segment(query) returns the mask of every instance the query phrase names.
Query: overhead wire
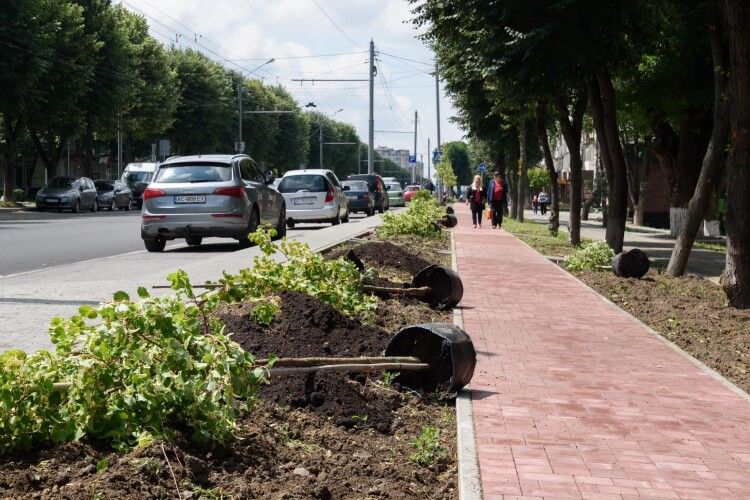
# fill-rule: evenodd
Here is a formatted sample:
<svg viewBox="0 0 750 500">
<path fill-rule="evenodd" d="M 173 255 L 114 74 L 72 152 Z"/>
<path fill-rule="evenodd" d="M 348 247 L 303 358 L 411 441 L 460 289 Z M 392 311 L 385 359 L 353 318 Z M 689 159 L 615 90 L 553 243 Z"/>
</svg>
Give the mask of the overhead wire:
<svg viewBox="0 0 750 500">
<path fill-rule="evenodd" d="M 317 0 L 311 0 L 313 3 L 337 30 L 353 45 L 361 50 L 363 48 L 341 28 L 326 11 L 320 4 Z"/>
</svg>

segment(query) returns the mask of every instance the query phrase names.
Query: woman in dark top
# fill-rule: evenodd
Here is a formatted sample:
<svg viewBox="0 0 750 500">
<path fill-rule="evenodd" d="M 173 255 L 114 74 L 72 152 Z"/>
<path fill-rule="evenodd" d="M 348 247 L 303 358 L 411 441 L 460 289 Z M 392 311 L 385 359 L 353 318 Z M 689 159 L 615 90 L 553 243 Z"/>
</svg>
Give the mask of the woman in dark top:
<svg viewBox="0 0 750 500">
<path fill-rule="evenodd" d="M 482 220 L 482 216 L 485 206 L 486 193 L 482 186 L 482 181 L 481 176 L 476 175 L 472 184 L 467 191 L 467 204 L 469 204 L 472 212 L 472 221 L 475 229 L 478 225 L 481 229 Z"/>
</svg>

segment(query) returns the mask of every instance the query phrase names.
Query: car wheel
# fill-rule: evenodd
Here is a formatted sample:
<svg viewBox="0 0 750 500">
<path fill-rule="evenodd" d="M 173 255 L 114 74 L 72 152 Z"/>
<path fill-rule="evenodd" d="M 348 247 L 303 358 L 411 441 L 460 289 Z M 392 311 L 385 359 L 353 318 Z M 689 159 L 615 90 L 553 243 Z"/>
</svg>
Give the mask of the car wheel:
<svg viewBox="0 0 750 500">
<path fill-rule="evenodd" d="M 341 221 L 341 218 L 339 213 L 337 212 L 336 216 L 331 220 L 331 224 L 334 226 L 339 225 Z"/>
<path fill-rule="evenodd" d="M 76 200 L 71 210 L 73 214 L 74 213 L 79 213 L 80 209 L 80 200 Z"/>
<path fill-rule="evenodd" d="M 125 206 L 125 210 L 127 211 L 131 211 L 132 199 L 129 199 L 127 205 Z"/>
<path fill-rule="evenodd" d="M 186 238 L 186 243 L 190 246 L 197 246 L 201 245 L 202 241 L 202 237 L 198 236 L 189 236 L 187 237 Z"/>
<path fill-rule="evenodd" d="M 249 241 L 248 236 L 253 233 L 257 230 L 260 223 L 259 211 L 254 206 L 251 212 L 250 219 L 248 226 L 247 232 L 240 238 L 239 243 L 240 248 L 248 248 L 251 246 L 251 242 Z"/>
<path fill-rule="evenodd" d="M 347 210 L 344 218 L 342 218 L 342 222 L 344 223 L 348 223 L 349 221 L 349 212 L 347 208 Z"/>
<path fill-rule="evenodd" d="M 288 220 L 286 224 L 287 228 L 290 229 L 294 229 L 295 225 L 295 222 L 291 220 Z"/>
<path fill-rule="evenodd" d="M 276 227 L 276 235 L 274 239 L 280 239 L 286 236 L 287 225 L 286 224 L 286 210 L 285 206 L 282 206 L 279 217 Z"/>
<path fill-rule="evenodd" d="M 166 245 L 166 240 L 162 239 L 157 239 L 153 240 L 144 240 L 144 245 L 148 252 L 162 252 Z"/>
<path fill-rule="evenodd" d="M 99 211 L 99 204 L 97 199 L 95 198 L 93 203 L 91 209 L 92 212 L 96 212 Z"/>
<path fill-rule="evenodd" d="M 114 212 L 117 208 L 116 204 L 116 200 L 113 198 L 111 204 L 109 208 L 109 211 Z"/>
<path fill-rule="evenodd" d="M 366 211 L 366 216 L 369 217 L 374 215 L 375 214 L 375 210 L 374 206 L 370 208 Z"/>
</svg>

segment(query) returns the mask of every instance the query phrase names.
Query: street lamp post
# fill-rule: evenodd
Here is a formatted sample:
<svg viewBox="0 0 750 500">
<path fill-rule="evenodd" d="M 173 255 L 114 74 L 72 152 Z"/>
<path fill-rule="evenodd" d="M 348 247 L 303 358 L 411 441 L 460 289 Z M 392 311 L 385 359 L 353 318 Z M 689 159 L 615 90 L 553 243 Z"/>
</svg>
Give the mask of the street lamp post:
<svg viewBox="0 0 750 500">
<path fill-rule="evenodd" d="M 242 126 L 243 116 L 242 103 L 243 105 L 242 86 L 242 80 L 251 75 L 263 67 L 274 62 L 276 58 L 271 58 L 246 74 L 242 75 L 241 76 L 238 82 L 238 90 L 237 88 L 238 96 L 238 141 L 235 148 L 237 153 L 244 153 L 244 148 Z"/>
</svg>

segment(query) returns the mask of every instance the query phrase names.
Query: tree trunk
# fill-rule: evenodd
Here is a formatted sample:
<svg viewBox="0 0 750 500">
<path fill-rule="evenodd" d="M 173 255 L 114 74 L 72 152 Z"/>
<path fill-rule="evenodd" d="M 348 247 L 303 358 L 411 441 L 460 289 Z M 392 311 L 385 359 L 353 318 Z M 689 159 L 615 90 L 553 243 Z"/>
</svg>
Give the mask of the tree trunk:
<svg viewBox="0 0 750 500">
<path fill-rule="evenodd" d="M 20 127 L 20 120 L 17 120 L 15 126 L 11 117 L 3 115 L 3 134 L 5 143 L 4 154 L 5 163 L 3 173 L 3 190 L 2 199 L 6 201 L 13 201 L 13 196 L 16 152 L 17 140 Z"/>
<path fill-rule="evenodd" d="M 596 113 L 592 106 L 592 116 L 599 115 L 593 120 L 598 123 L 597 132 L 600 128 L 606 139 L 606 150 L 608 154 L 612 172 L 611 182 L 608 177 L 609 201 L 609 214 L 607 223 L 606 240 L 609 246 L 617 253 L 621 252 L 623 247 L 625 226 L 627 211 L 627 169 L 620 141 L 616 112 L 615 96 L 610 75 L 606 70 L 602 70 L 597 73 L 596 83 L 598 87 L 599 96 Z M 606 167 L 607 155 L 604 156 Z"/>
<path fill-rule="evenodd" d="M 519 124 L 519 133 L 518 137 L 519 147 L 519 153 L 518 174 L 519 176 L 515 202 L 517 205 L 516 211 L 519 222 L 523 222 L 528 180 L 527 173 L 526 129 L 526 118 L 522 117 Z"/>
<path fill-rule="evenodd" d="M 29 125 L 29 135 L 41 160 L 45 167 L 48 178 L 54 177 L 65 147 L 65 139 L 61 139 L 59 143 L 55 145 L 53 151 L 47 151 L 42 143 L 36 130 L 31 122 Z"/>
<path fill-rule="evenodd" d="M 570 179 L 571 189 L 569 236 L 571 245 L 580 246 L 580 227 L 582 184 L 582 169 L 583 165 L 580 148 L 582 124 L 587 102 L 586 97 L 586 92 L 579 92 L 576 98 L 571 115 L 565 102 L 562 97 L 556 97 L 555 104 L 562 133 L 570 155 Z"/>
<path fill-rule="evenodd" d="M 730 49 L 730 76 L 729 93 L 731 105 L 730 116 L 730 129 L 731 145 L 727 170 L 726 222 L 727 230 L 727 247 L 726 266 L 722 279 L 722 285 L 731 305 L 740 308 L 750 308 L 750 209 L 750 128 L 750 6 L 746 0 L 725 0 L 725 17 Z"/>
<path fill-rule="evenodd" d="M 510 174 L 507 178 L 508 188 L 510 201 L 509 206 L 510 213 L 509 214 L 512 219 L 518 219 L 518 205 L 516 202 L 519 178 L 519 174 L 517 166 L 520 160 L 520 156 L 519 152 L 516 152 L 516 157 L 513 163 L 516 166 L 510 168 Z"/>
<path fill-rule="evenodd" d="M 549 215 L 549 228 L 552 235 L 556 236 L 559 230 L 559 194 L 558 175 L 555 169 L 554 161 L 551 152 L 546 125 L 547 120 L 546 116 L 547 112 L 547 106 L 546 102 L 541 102 L 537 104 L 536 113 L 536 128 L 538 137 L 542 147 L 545 165 L 549 178 L 551 186 L 550 192 L 551 200 L 551 207 Z"/>
<path fill-rule="evenodd" d="M 724 50 L 716 26 L 712 25 L 709 30 L 714 71 L 714 124 L 712 134 L 702 165 L 701 171 L 692 197 L 689 203 L 684 223 L 680 230 L 667 267 L 667 273 L 672 276 L 682 276 L 685 271 L 695 238 L 699 230 L 714 190 L 716 180 L 721 167 L 723 154 L 729 131 L 729 113 L 728 104 L 723 97 L 728 80 L 724 74 L 725 68 Z"/>
<path fill-rule="evenodd" d="M 703 237 L 716 237 L 720 236 L 720 221 L 718 215 L 719 196 L 716 187 L 717 183 L 714 181 L 714 188 L 710 194 L 705 213 L 703 217 L 702 231 Z M 699 233 L 701 232 L 699 228 Z"/>
</svg>

